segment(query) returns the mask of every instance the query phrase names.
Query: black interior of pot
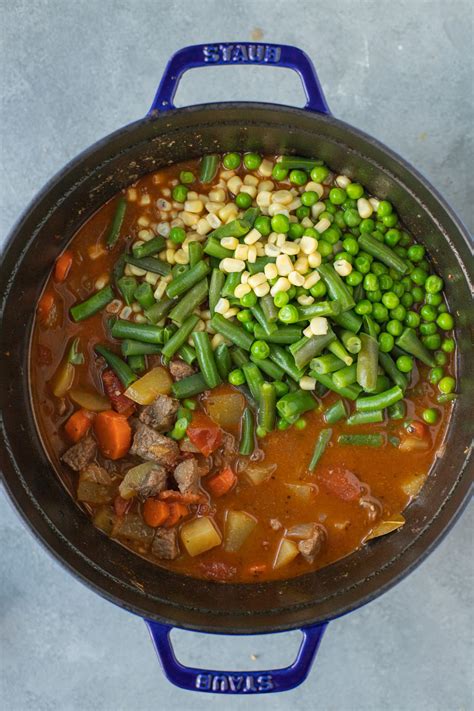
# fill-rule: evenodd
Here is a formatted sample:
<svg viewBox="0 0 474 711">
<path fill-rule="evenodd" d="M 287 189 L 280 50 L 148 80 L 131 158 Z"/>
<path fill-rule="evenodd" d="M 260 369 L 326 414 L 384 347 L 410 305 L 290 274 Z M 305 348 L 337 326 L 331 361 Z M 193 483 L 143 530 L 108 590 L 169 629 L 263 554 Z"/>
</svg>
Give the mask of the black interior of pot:
<svg viewBox="0 0 474 711">
<path fill-rule="evenodd" d="M 93 147 L 52 180 L 15 228 L 2 267 L 3 320 L 1 358 L 4 450 L 2 454 L 4 477 L 15 504 L 36 534 L 58 558 L 98 592 L 125 607 L 150 618 L 208 631 L 257 632 L 287 629 L 335 617 L 362 604 L 395 583 L 427 554 L 461 509 L 469 488 L 467 461 L 473 384 L 473 365 L 469 359 L 470 331 L 474 316 L 467 267 L 470 257 L 466 234 L 459 223 L 428 185 L 403 161 L 366 136 L 336 120 L 285 107 L 223 104 L 187 109 L 131 125 Z M 246 585 L 221 585 L 175 575 L 138 557 L 97 531 L 68 495 L 48 461 L 36 431 L 28 390 L 28 346 L 34 308 L 53 260 L 81 224 L 108 198 L 135 179 L 164 165 L 210 152 L 230 150 L 257 150 L 270 153 L 285 152 L 321 157 L 332 167 L 357 179 L 376 195 L 392 200 L 406 225 L 427 248 L 446 283 L 451 310 L 455 312 L 458 326 L 458 369 L 461 397 L 457 400 L 447 438 L 447 455 L 439 457 L 419 498 L 407 510 L 407 525 L 394 535 L 379 539 L 352 555 L 320 571 L 288 581 Z"/>
</svg>

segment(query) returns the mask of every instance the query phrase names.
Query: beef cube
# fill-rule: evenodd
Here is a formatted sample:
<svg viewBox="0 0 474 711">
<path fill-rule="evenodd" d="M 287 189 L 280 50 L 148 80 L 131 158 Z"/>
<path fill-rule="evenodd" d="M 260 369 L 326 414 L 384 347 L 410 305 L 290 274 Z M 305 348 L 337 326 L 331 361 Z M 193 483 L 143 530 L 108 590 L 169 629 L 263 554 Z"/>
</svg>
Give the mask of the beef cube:
<svg viewBox="0 0 474 711">
<path fill-rule="evenodd" d="M 213 454 L 214 467 L 221 469 L 230 465 L 237 453 L 235 447 L 235 438 L 229 433 L 223 432 L 222 444 L 220 446 Z"/>
<path fill-rule="evenodd" d="M 124 499 L 129 499 L 137 496 L 142 500 L 155 495 L 166 489 L 167 481 L 167 473 L 164 467 L 154 462 L 145 462 L 128 470 L 119 487 L 120 496 Z"/>
<path fill-rule="evenodd" d="M 141 422 L 136 428 L 130 453 L 138 456 L 147 461 L 155 461 L 159 464 L 168 469 L 173 467 L 177 462 L 179 455 L 179 447 L 175 441 L 157 432 Z"/>
<path fill-rule="evenodd" d="M 174 424 L 176 413 L 179 407 L 179 401 L 166 395 L 158 395 L 156 399 L 149 405 L 143 408 L 139 415 L 140 421 L 160 432 L 170 431 Z"/>
<path fill-rule="evenodd" d="M 113 496 L 112 489 L 112 478 L 106 469 L 94 463 L 88 465 L 80 471 L 77 492 L 77 500 L 92 504 L 104 504 L 110 502 Z"/>
<path fill-rule="evenodd" d="M 174 477 L 182 494 L 197 494 L 199 491 L 199 484 L 200 476 L 198 462 L 195 458 L 189 458 L 178 464 L 174 471 Z"/>
<path fill-rule="evenodd" d="M 174 380 L 177 381 L 181 380 L 194 374 L 195 373 L 194 368 L 186 363 L 182 359 L 177 359 L 171 361 L 168 366 L 171 374 Z"/>
<path fill-rule="evenodd" d="M 126 515 L 119 519 L 112 535 L 121 537 L 142 545 L 144 549 L 148 548 L 154 536 L 154 529 L 145 524 L 140 515 L 132 513 L 127 513 Z"/>
<path fill-rule="evenodd" d="M 79 471 L 84 468 L 95 459 L 97 452 L 97 445 L 92 435 L 86 436 L 70 448 L 62 455 L 61 460 L 74 470 Z"/>
<path fill-rule="evenodd" d="M 324 542 L 326 536 L 323 528 L 315 525 L 314 531 L 309 538 L 302 540 L 298 544 L 298 549 L 307 562 L 312 563 L 320 551 Z"/>
<path fill-rule="evenodd" d="M 155 557 L 168 560 L 173 560 L 178 556 L 179 552 L 177 529 L 175 528 L 157 528 L 151 547 L 151 552 Z"/>
<path fill-rule="evenodd" d="M 160 465 L 155 465 L 149 472 L 141 484 L 137 489 L 137 495 L 142 501 L 149 497 L 156 495 L 167 488 L 167 473 L 165 468 Z"/>
<path fill-rule="evenodd" d="M 185 439 L 181 440 L 179 445 L 182 452 L 189 453 L 199 454 L 200 450 L 186 437 Z"/>
</svg>

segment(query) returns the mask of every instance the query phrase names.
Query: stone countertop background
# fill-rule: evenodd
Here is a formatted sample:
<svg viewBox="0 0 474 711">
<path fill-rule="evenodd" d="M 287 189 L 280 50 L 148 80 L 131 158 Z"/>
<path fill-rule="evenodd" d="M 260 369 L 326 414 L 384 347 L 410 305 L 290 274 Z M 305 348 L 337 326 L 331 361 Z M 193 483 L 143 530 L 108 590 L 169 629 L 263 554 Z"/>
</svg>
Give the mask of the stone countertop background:
<svg viewBox="0 0 474 711">
<path fill-rule="evenodd" d="M 474 225 L 472 202 L 472 55 L 473 7 L 468 0 L 335 1 L 325 6 L 310 0 L 244 2 L 131 0 L 3 0 L 0 34 L 1 81 L 1 241 L 24 206 L 56 171 L 90 143 L 146 113 L 167 59 L 176 50 L 190 43 L 257 39 L 299 45 L 313 58 L 333 114 L 377 137 L 414 164 L 437 187 L 471 229 Z M 250 699 L 195 695 L 172 687 L 163 677 L 142 621 L 104 601 L 70 576 L 33 540 L 2 493 L 0 501 L 0 705 L 7 711 L 199 710 L 219 705 L 229 711 L 251 704 L 254 709 L 320 709 L 324 711 L 466 711 L 472 708 L 472 510 L 465 514 L 448 537 L 422 566 L 383 597 L 329 626 L 310 677 L 304 685 L 290 693 Z M 302 106 L 303 94 L 296 77 L 286 70 L 234 68 L 195 70 L 185 76 L 178 94 L 178 105 L 217 100 L 265 100 Z M 177 653 L 186 663 L 255 669 L 288 663 L 296 651 L 298 632 L 275 637 L 231 638 L 176 632 Z"/>
</svg>

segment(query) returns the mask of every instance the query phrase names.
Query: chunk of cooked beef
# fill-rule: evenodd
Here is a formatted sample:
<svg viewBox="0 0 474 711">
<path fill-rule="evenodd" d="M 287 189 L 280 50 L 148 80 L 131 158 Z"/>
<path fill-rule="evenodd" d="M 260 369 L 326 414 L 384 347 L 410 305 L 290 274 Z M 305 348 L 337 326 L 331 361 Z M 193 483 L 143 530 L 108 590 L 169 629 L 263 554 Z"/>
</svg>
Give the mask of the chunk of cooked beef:
<svg viewBox="0 0 474 711">
<path fill-rule="evenodd" d="M 223 432 L 222 439 L 222 443 L 218 449 L 213 454 L 213 463 L 215 467 L 222 468 L 229 465 L 235 457 L 237 453 L 235 446 L 235 440 L 234 436 L 227 432 Z"/>
<path fill-rule="evenodd" d="M 175 381 L 181 380 L 194 374 L 195 372 L 194 368 L 186 363 L 180 359 L 175 359 L 170 362 L 168 367 L 172 376 Z"/>
<path fill-rule="evenodd" d="M 71 447 L 62 455 L 61 460 L 74 470 L 79 471 L 95 459 L 97 452 L 97 444 L 95 440 L 91 435 L 87 435 L 76 444 Z"/>
<path fill-rule="evenodd" d="M 142 501 L 151 496 L 154 496 L 166 489 L 167 483 L 167 470 L 162 466 L 158 464 L 152 468 L 138 487 L 137 490 L 137 495 Z"/>
<path fill-rule="evenodd" d="M 170 431 L 174 424 L 176 413 L 179 407 L 179 401 L 166 395 L 158 395 L 154 401 L 149 405 L 143 408 L 139 415 L 140 421 L 160 432 Z"/>
<path fill-rule="evenodd" d="M 157 528 L 151 547 L 151 552 L 155 557 L 168 560 L 173 560 L 178 556 L 179 552 L 178 538 L 177 529 L 175 528 Z"/>
<path fill-rule="evenodd" d="M 198 461 L 194 458 L 189 458 L 178 464 L 174 471 L 174 477 L 178 485 L 180 492 L 184 494 L 190 493 L 196 495 L 199 491 L 199 483 L 200 477 Z"/>
<path fill-rule="evenodd" d="M 147 462 L 133 467 L 127 471 L 119 487 L 120 494 L 125 499 L 131 499 L 135 496 L 143 500 L 150 496 L 154 496 L 166 489 L 167 483 L 167 470 L 162 466 L 154 462 Z"/>
<path fill-rule="evenodd" d="M 173 467 L 177 462 L 179 455 L 179 447 L 175 441 L 157 432 L 150 427 L 140 422 L 135 432 L 130 453 L 138 456 L 147 461 L 154 461 L 168 469 Z"/>
<path fill-rule="evenodd" d="M 90 463 L 80 471 L 77 492 L 77 497 L 79 501 L 94 504 L 102 504 L 110 502 L 113 496 L 112 489 L 112 478 L 106 469 L 94 463 Z"/>
<path fill-rule="evenodd" d="M 313 532 L 309 538 L 302 540 L 298 543 L 298 549 L 307 562 L 312 563 L 321 550 L 326 537 L 323 527 L 315 526 Z"/>
<path fill-rule="evenodd" d="M 190 439 L 186 437 L 185 439 L 181 440 L 179 445 L 182 452 L 199 454 L 200 450 L 192 443 Z"/>
</svg>

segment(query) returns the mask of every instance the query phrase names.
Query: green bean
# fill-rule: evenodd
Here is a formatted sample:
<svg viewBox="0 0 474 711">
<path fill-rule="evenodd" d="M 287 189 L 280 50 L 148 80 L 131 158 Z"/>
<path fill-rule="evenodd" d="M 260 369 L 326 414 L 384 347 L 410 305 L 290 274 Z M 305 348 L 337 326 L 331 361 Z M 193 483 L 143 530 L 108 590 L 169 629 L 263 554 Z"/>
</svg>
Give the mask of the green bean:
<svg viewBox="0 0 474 711">
<path fill-rule="evenodd" d="M 416 334 L 413 328 L 405 328 L 400 336 L 395 341 L 397 346 L 407 353 L 414 356 L 427 365 L 431 367 L 435 367 L 436 363 L 434 356 L 427 350 Z"/>
<path fill-rule="evenodd" d="M 400 387 L 394 385 L 394 387 L 384 392 L 356 399 L 356 409 L 360 411 L 374 410 L 383 409 L 392 405 L 403 398 L 403 392 Z"/>
<path fill-rule="evenodd" d="M 365 391 L 370 392 L 376 388 L 378 369 L 378 343 L 376 339 L 365 333 L 360 333 L 361 345 L 361 349 L 358 355 L 357 362 L 357 381 Z"/>
<path fill-rule="evenodd" d="M 354 333 L 358 333 L 362 326 L 362 320 L 360 316 L 356 314 L 353 310 L 349 310 L 332 317 L 332 320 L 339 326 L 345 329 Z"/>
<path fill-rule="evenodd" d="M 294 359 L 290 353 L 280 346 L 276 344 L 272 344 L 270 348 L 270 359 L 284 370 L 285 373 L 298 383 L 303 375 L 303 371 L 296 366 Z"/>
<path fill-rule="evenodd" d="M 204 247 L 204 253 L 210 256 L 221 260 L 225 258 L 233 258 L 234 252 L 221 246 L 219 240 L 212 237 L 208 237 Z M 227 227 L 227 225 L 223 225 L 222 227 Z"/>
<path fill-rule="evenodd" d="M 254 226 L 255 221 L 260 214 L 260 209 L 257 207 L 249 207 L 245 212 L 242 219 L 250 228 Z"/>
<path fill-rule="evenodd" d="M 239 449 L 239 453 L 242 455 L 251 455 L 255 448 L 254 434 L 255 420 L 253 412 L 250 407 L 246 407 L 242 416 L 241 435 Z"/>
<path fill-rule="evenodd" d="M 319 356 L 313 359 L 310 364 L 311 369 L 321 374 L 325 374 L 332 373 L 344 367 L 344 362 L 336 356 L 331 353 Z"/>
<path fill-rule="evenodd" d="M 121 342 L 121 349 L 122 355 L 128 358 L 138 355 L 159 354 L 161 351 L 161 346 L 154 343 L 145 343 L 130 339 L 126 339 Z"/>
<path fill-rule="evenodd" d="M 201 243 L 196 241 L 190 242 L 188 247 L 189 261 L 190 267 L 192 268 L 202 261 L 203 255 L 203 248 Z"/>
<path fill-rule="evenodd" d="M 302 369 L 316 356 L 320 354 L 326 347 L 330 347 L 331 342 L 336 338 L 334 334 L 330 329 L 327 334 L 313 336 L 290 346 L 290 351 L 293 355 L 295 363 L 297 368 Z"/>
<path fill-rule="evenodd" d="M 126 200 L 124 197 L 120 197 L 117 204 L 113 219 L 106 238 L 106 244 L 108 248 L 112 248 L 116 243 L 119 237 L 127 206 Z"/>
<path fill-rule="evenodd" d="M 134 293 L 134 297 L 143 309 L 149 308 L 156 303 L 154 298 L 153 291 L 150 285 L 146 282 L 142 282 L 137 288 Z"/>
<path fill-rule="evenodd" d="M 264 329 L 258 322 L 255 326 L 254 335 L 256 339 L 278 344 L 285 345 L 294 343 L 301 339 L 302 331 L 300 327 L 293 325 L 279 327 L 268 335 Z"/>
<path fill-rule="evenodd" d="M 119 319 L 114 321 L 110 331 L 113 338 L 122 339 L 130 339 L 146 343 L 159 344 L 163 343 L 163 329 L 154 325 L 138 323 Z"/>
<path fill-rule="evenodd" d="M 197 358 L 195 350 L 187 343 L 184 343 L 178 350 L 178 354 L 181 359 L 189 365 L 192 365 Z"/>
<path fill-rule="evenodd" d="M 354 446 L 358 446 L 379 447 L 383 446 L 384 439 L 382 434 L 340 434 L 337 441 L 339 445 Z"/>
<path fill-rule="evenodd" d="M 321 374 L 310 370 L 310 375 L 327 388 L 337 393 L 341 396 L 355 401 L 361 392 L 361 387 L 355 384 L 341 388 L 335 384 L 330 374 Z"/>
<path fill-rule="evenodd" d="M 295 169 L 298 170 L 304 170 L 309 174 L 314 167 L 322 165 L 322 161 L 316 160 L 314 159 L 296 156 L 281 156 L 277 161 L 277 165 L 284 169 L 291 170 Z"/>
<path fill-rule="evenodd" d="M 176 382 L 172 384 L 171 391 L 173 396 L 178 399 L 183 399 L 192 397 L 208 390 L 208 386 L 202 374 L 200 372 Z"/>
<path fill-rule="evenodd" d="M 239 239 L 248 233 L 250 229 L 248 222 L 241 218 L 238 218 L 220 226 L 208 234 L 208 239 L 219 242 L 222 238 L 229 237 L 235 237 Z M 233 251 L 231 253 L 233 256 Z"/>
<path fill-rule="evenodd" d="M 273 322 L 269 322 L 266 317 L 260 304 L 256 304 L 255 306 L 249 307 L 254 317 L 263 329 L 265 333 L 269 336 L 274 332 L 277 331 L 277 325 Z"/>
<path fill-rule="evenodd" d="M 226 381 L 229 373 L 232 369 L 232 363 L 230 355 L 230 351 L 227 345 L 222 343 L 214 350 L 214 356 L 219 374 L 222 380 Z"/>
<path fill-rule="evenodd" d="M 268 358 L 266 359 L 256 359 L 251 355 L 249 359 L 257 365 L 258 365 L 259 369 L 265 373 L 266 375 L 275 380 L 281 380 L 284 376 L 284 372 L 282 368 Z"/>
<path fill-rule="evenodd" d="M 101 345 L 95 345 L 94 350 L 104 358 L 120 380 L 126 389 L 134 382 L 137 380 L 137 377 L 128 364 L 117 355 Z"/>
<path fill-rule="evenodd" d="M 215 308 L 218 302 L 221 297 L 222 290 L 226 279 L 225 275 L 219 268 L 214 268 L 212 271 L 210 280 L 209 295 L 208 299 L 209 303 L 209 308 L 212 314 L 214 314 Z"/>
<path fill-rule="evenodd" d="M 140 259 L 151 256 L 163 250 L 166 246 L 166 240 L 161 236 L 157 236 L 146 242 L 142 244 L 132 246 L 133 257 Z"/>
<path fill-rule="evenodd" d="M 241 278 L 241 274 L 237 272 L 230 272 L 225 279 L 224 286 L 222 287 L 221 296 L 225 298 L 233 297 L 235 289 L 240 283 Z"/>
<path fill-rule="evenodd" d="M 375 389 L 370 393 L 377 394 L 385 391 L 390 388 L 392 384 L 389 378 L 384 374 L 378 374 L 377 376 Z"/>
<path fill-rule="evenodd" d="M 214 388 L 221 383 L 221 379 L 214 356 L 209 336 L 205 330 L 200 332 L 194 332 L 192 336 L 196 352 L 199 367 L 209 388 Z"/>
<path fill-rule="evenodd" d="M 208 292 L 208 280 L 206 278 L 193 286 L 178 302 L 171 310 L 169 313 L 169 318 L 178 325 L 181 325 L 189 315 L 193 313 L 196 308 L 206 299 Z"/>
<path fill-rule="evenodd" d="M 360 248 L 390 268 L 392 268 L 401 274 L 405 274 L 408 268 L 406 262 L 400 257 L 388 246 L 384 243 L 378 241 L 377 239 L 367 232 L 361 233 L 358 241 Z"/>
<path fill-rule="evenodd" d="M 276 417 L 276 392 L 275 387 L 272 383 L 264 382 L 260 385 L 259 392 L 258 427 L 267 433 L 274 429 Z"/>
<path fill-rule="evenodd" d="M 244 374 L 245 378 L 251 394 L 255 401 L 259 403 L 260 391 L 260 386 L 265 382 L 263 377 L 257 365 L 251 362 L 248 362 L 242 365 L 242 370 Z"/>
<path fill-rule="evenodd" d="M 344 400 L 340 399 L 334 403 L 325 411 L 324 415 L 324 419 L 327 424 L 335 424 L 342 419 L 348 417 L 349 413 L 349 409 L 347 405 Z"/>
<path fill-rule="evenodd" d="M 308 468 L 309 472 L 313 472 L 324 453 L 327 447 L 332 436 L 332 429 L 328 428 L 326 429 L 322 429 L 319 433 L 318 438 L 316 441 L 315 446 Z"/>
<path fill-rule="evenodd" d="M 318 405 L 317 401 L 309 391 L 299 389 L 288 393 L 278 400 L 277 405 L 277 409 L 280 416 L 292 424 L 303 414 L 308 411 L 315 409 Z"/>
<path fill-rule="evenodd" d="M 210 269 L 208 262 L 202 261 L 187 271 L 181 274 L 172 280 L 167 287 L 166 292 L 169 298 L 179 297 L 198 283 L 209 273 Z"/>
<path fill-rule="evenodd" d="M 304 306 L 298 306 L 298 322 L 309 320 L 317 316 L 324 317 L 329 316 L 331 318 L 338 315 L 341 311 L 341 303 L 336 300 L 332 301 L 323 301 L 317 302 Z"/>
<path fill-rule="evenodd" d="M 338 301 L 342 312 L 352 309 L 355 305 L 352 295 L 347 286 L 342 280 L 331 264 L 327 263 L 320 265 L 317 269 L 322 278 L 327 286 L 328 292 L 331 298 Z"/>
<path fill-rule="evenodd" d="M 146 359 L 144 355 L 132 355 L 128 357 L 128 364 L 134 373 L 140 373 L 146 370 Z"/>
<path fill-rule="evenodd" d="M 278 317 L 278 310 L 274 303 L 273 297 L 269 294 L 268 294 L 260 299 L 260 303 L 262 311 L 268 323 L 273 323 L 277 321 Z"/>
<path fill-rule="evenodd" d="M 70 312 L 71 316 L 75 322 L 78 322 L 86 319 L 100 311 L 109 303 L 114 299 L 114 293 L 110 284 L 91 295 L 88 299 L 71 307 Z"/>
<path fill-rule="evenodd" d="M 383 369 L 395 384 L 399 386 L 402 390 L 406 390 L 408 386 L 408 378 L 402 373 L 398 369 L 395 362 L 388 353 L 379 352 L 379 362 Z"/>
<path fill-rule="evenodd" d="M 370 316 L 366 315 L 364 315 L 363 319 L 365 332 L 370 336 L 376 340 L 378 335 L 375 323 L 375 322 Z"/>
<path fill-rule="evenodd" d="M 114 264 L 112 268 L 112 275 L 113 283 L 117 286 L 119 280 L 124 274 L 126 253 L 124 251 L 120 256 Z"/>
<path fill-rule="evenodd" d="M 346 366 L 352 365 L 353 361 L 352 356 L 348 353 L 342 343 L 336 338 L 330 342 L 328 346 L 328 350 L 334 355 L 344 362 Z"/>
<path fill-rule="evenodd" d="M 212 182 L 217 172 L 219 164 L 220 158 L 218 154 L 208 154 L 202 157 L 200 168 L 200 183 L 207 183 Z"/>
<path fill-rule="evenodd" d="M 364 424 L 379 423 L 383 421 L 383 410 L 372 410 L 370 411 L 358 412 L 354 412 L 347 420 L 347 424 L 352 426 Z"/>
<path fill-rule="evenodd" d="M 133 303 L 134 297 L 135 292 L 138 286 L 138 283 L 135 277 L 131 276 L 123 276 L 118 279 L 116 283 L 118 288 L 124 299 L 125 303 L 129 306 Z"/>
<path fill-rule="evenodd" d="M 199 321 L 199 317 L 194 314 L 190 314 L 178 329 L 165 344 L 162 349 L 162 354 L 165 359 L 170 360 L 172 357 L 182 346 L 188 339 Z"/>
<path fill-rule="evenodd" d="M 163 343 L 165 343 L 166 344 L 177 330 L 178 327 L 174 324 L 167 324 L 163 329 Z"/>
<path fill-rule="evenodd" d="M 252 335 L 236 324 L 225 318 L 220 313 L 214 313 L 210 322 L 213 329 L 217 332 L 221 334 L 237 346 L 249 351 L 253 341 Z"/>
<path fill-rule="evenodd" d="M 235 366 L 239 369 L 243 365 L 248 362 L 248 354 L 243 350 L 239 347 L 233 347 L 230 351 L 231 359 Z"/>
<path fill-rule="evenodd" d="M 399 400 L 399 401 L 389 407 L 388 408 L 388 415 L 391 419 L 398 420 L 406 418 L 407 410 L 406 405 L 403 400 Z"/>
<path fill-rule="evenodd" d="M 251 275 L 258 273 L 263 272 L 266 265 L 272 263 L 276 262 L 276 257 L 270 257 L 264 256 L 266 257 L 258 257 L 254 263 L 247 263 L 247 268 Z"/>
<path fill-rule="evenodd" d="M 164 298 L 149 308 L 144 311 L 145 316 L 152 324 L 156 324 L 163 319 L 177 302 L 175 299 Z"/>
<path fill-rule="evenodd" d="M 126 263 L 141 269 L 164 276 L 167 276 L 171 271 L 171 265 L 161 260 L 154 257 L 146 257 L 141 259 L 137 259 L 129 255 L 126 255 L 125 260 Z"/>
<path fill-rule="evenodd" d="M 350 354 L 357 354 L 361 349 L 361 340 L 359 336 L 352 332 L 348 330 L 342 330 L 340 333 L 340 338 L 342 343 Z"/>
<path fill-rule="evenodd" d="M 352 385 L 357 382 L 357 366 L 355 363 L 351 365 L 343 367 L 332 374 L 332 378 L 334 383 L 337 387 L 342 388 Z"/>
</svg>

